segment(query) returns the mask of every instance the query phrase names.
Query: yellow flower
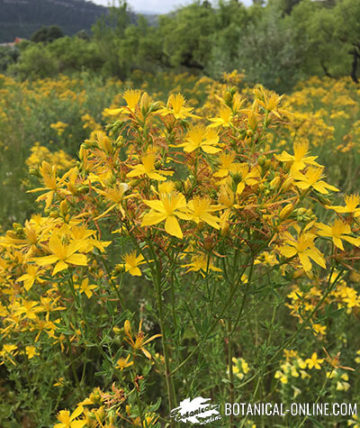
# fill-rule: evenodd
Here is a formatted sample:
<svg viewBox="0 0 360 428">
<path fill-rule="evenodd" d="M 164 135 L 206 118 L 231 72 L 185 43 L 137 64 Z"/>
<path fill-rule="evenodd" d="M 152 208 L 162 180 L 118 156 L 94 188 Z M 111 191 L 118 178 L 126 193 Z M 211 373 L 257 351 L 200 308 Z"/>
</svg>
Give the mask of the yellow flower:
<svg viewBox="0 0 360 428">
<path fill-rule="evenodd" d="M 335 220 L 332 226 L 330 226 L 320 223 L 316 224 L 319 229 L 318 234 L 320 236 L 327 237 L 331 237 L 334 245 L 344 251 L 344 246 L 343 248 L 342 239 L 356 246 L 360 246 L 360 238 L 354 238 L 349 236 L 352 232 L 349 224 L 345 223 L 340 219 L 335 219 Z"/>
<path fill-rule="evenodd" d="M 8 359 L 13 365 L 17 365 L 16 364 L 12 357 L 14 357 L 17 353 L 16 351 L 18 347 L 16 346 L 18 345 L 8 344 L 4 344 L 2 350 L 1 352 L 0 350 L 0 357 L 4 360 Z M 4 364 L 4 361 L 2 361 L 1 363 L 0 361 L 0 366 Z"/>
<path fill-rule="evenodd" d="M 284 355 L 287 361 L 288 361 L 292 358 L 296 357 L 298 353 L 294 350 L 290 350 L 284 349 Z"/>
<path fill-rule="evenodd" d="M 50 125 L 50 128 L 54 129 L 58 134 L 60 137 L 64 132 L 65 130 L 68 126 L 69 125 L 60 121 L 59 121 L 55 123 Z"/>
<path fill-rule="evenodd" d="M 237 365 L 233 365 L 232 367 L 233 373 L 238 379 L 242 380 L 244 378 L 244 374 L 240 372 L 240 370 Z M 227 368 L 227 374 L 229 374 L 229 368 Z"/>
<path fill-rule="evenodd" d="M 306 272 L 311 271 L 312 267 L 310 260 L 311 259 L 319 265 L 325 269 L 326 267 L 325 260 L 322 254 L 315 246 L 314 241 L 315 235 L 310 233 L 302 232 L 296 241 L 290 234 L 286 234 L 286 245 L 281 246 L 279 250 L 282 255 L 288 258 L 294 257 L 296 255 L 298 256 L 303 267 Z"/>
<path fill-rule="evenodd" d="M 180 193 L 172 191 L 168 193 L 160 193 L 160 200 L 143 200 L 143 202 L 151 208 L 150 212 L 144 215 L 141 226 L 149 226 L 157 224 L 165 220 L 165 228 L 166 232 L 173 236 L 183 239 L 183 234 L 177 219 L 177 217 L 188 221 L 188 217 L 185 212 L 186 206 L 186 198 Z"/>
<path fill-rule="evenodd" d="M 295 180 L 296 180 L 295 185 L 301 189 L 306 190 L 310 188 L 314 189 L 320 193 L 324 194 L 328 194 L 328 189 L 334 191 L 339 191 L 336 187 L 326 183 L 325 181 L 321 180 L 322 177 L 323 167 L 319 168 L 309 167 L 307 171 L 303 175 L 300 171 L 296 171 L 292 174 Z"/>
<path fill-rule="evenodd" d="M 258 166 L 256 166 L 252 168 L 247 164 L 243 163 L 238 165 L 236 169 L 236 173 L 239 173 L 241 176 L 241 181 L 238 185 L 236 191 L 236 193 L 240 195 L 243 191 L 244 190 L 246 185 L 250 186 L 258 184 L 259 181 L 261 177 L 261 174 Z"/>
<path fill-rule="evenodd" d="M 217 127 L 221 126 L 225 127 L 229 127 L 231 124 L 232 119 L 233 115 L 232 110 L 227 106 L 222 106 L 219 111 L 219 113 L 218 117 L 208 119 L 213 123 L 208 127 Z"/>
<path fill-rule="evenodd" d="M 337 383 L 336 390 L 343 391 L 348 391 L 350 388 L 350 384 L 348 382 L 344 382 L 338 381 Z"/>
<path fill-rule="evenodd" d="M 88 253 L 89 252 L 96 248 L 102 253 L 106 250 L 104 249 L 111 244 L 111 241 L 100 241 L 92 237 L 96 233 L 93 230 L 87 229 L 85 225 L 75 226 L 71 227 L 71 240 L 78 242 L 80 252 Z"/>
<path fill-rule="evenodd" d="M 347 421 L 349 422 L 346 424 L 349 426 L 353 426 L 353 428 L 360 428 L 360 420 L 359 416 L 358 416 L 354 414 L 350 417 L 352 417 L 352 419 Z"/>
<path fill-rule="evenodd" d="M 355 218 L 356 217 L 360 216 L 360 207 L 358 207 L 359 203 L 360 203 L 360 199 L 359 195 L 353 195 L 346 195 L 344 199 L 345 199 L 345 207 L 341 206 L 325 206 L 327 207 L 325 208 L 332 209 L 338 213 L 347 214 L 353 214 Z"/>
<path fill-rule="evenodd" d="M 219 191 L 218 196 L 219 209 L 225 209 L 230 212 L 230 208 L 235 207 L 236 209 L 237 205 L 234 204 L 235 200 L 235 195 L 233 191 L 230 186 L 224 185 L 222 186 L 221 186 Z"/>
<path fill-rule="evenodd" d="M 225 177 L 229 175 L 229 173 L 232 173 L 236 172 L 236 168 L 240 165 L 238 163 L 234 162 L 235 160 L 235 154 L 231 153 L 221 153 L 219 156 L 219 164 L 217 172 L 214 173 L 214 177 Z"/>
<path fill-rule="evenodd" d="M 203 277 L 207 276 L 205 274 L 209 271 L 221 272 L 221 269 L 216 267 L 210 259 L 208 255 L 204 254 L 202 254 L 196 255 L 196 254 L 191 257 L 191 263 L 183 265 L 182 266 L 182 267 L 186 267 L 189 269 L 185 272 L 189 272 L 192 271 L 199 272 Z"/>
<path fill-rule="evenodd" d="M 139 416 L 132 420 L 132 425 L 136 427 L 139 427 L 146 428 L 155 426 L 156 421 L 159 419 L 159 416 L 154 413 L 149 413 L 151 414 L 146 414 L 144 419 L 142 423 L 141 424 L 141 420 Z"/>
<path fill-rule="evenodd" d="M 148 413 L 145 415 L 145 419 L 143 422 L 143 428 L 145 428 L 149 427 L 154 426 L 159 418 L 159 416 L 154 413 Z"/>
<path fill-rule="evenodd" d="M 347 381 L 349 380 L 349 377 L 347 373 L 343 373 L 341 376 L 341 379 Z"/>
<path fill-rule="evenodd" d="M 107 214 L 113 209 L 118 208 L 122 215 L 125 216 L 125 212 L 121 204 L 127 197 L 125 196 L 125 192 L 129 189 L 129 185 L 125 183 L 116 183 L 113 187 L 104 189 L 106 190 L 95 189 L 97 193 L 98 193 L 104 196 L 106 200 L 114 203 L 107 210 L 94 219 L 97 220 L 103 217 Z"/>
<path fill-rule="evenodd" d="M 127 177 L 138 177 L 144 175 L 150 178 L 159 181 L 163 181 L 167 179 L 164 176 L 169 176 L 174 173 L 171 171 L 156 171 L 155 166 L 156 157 L 153 153 L 149 153 L 141 156 L 141 164 L 129 167 L 133 169 L 127 175 Z"/>
<path fill-rule="evenodd" d="M 61 377 L 55 382 L 54 382 L 53 386 L 58 387 L 63 387 L 65 383 L 64 381 L 66 380 L 62 377 Z"/>
<path fill-rule="evenodd" d="M 320 359 L 317 357 L 317 353 L 313 353 L 311 357 L 311 358 L 306 359 L 306 361 L 305 361 L 309 369 L 310 369 L 314 368 L 319 370 L 320 369 L 321 369 L 320 363 L 321 365 L 324 361 L 324 359 Z"/>
<path fill-rule="evenodd" d="M 38 278 L 39 274 L 42 271 L 37 266 L 30 264 L 27 267 L 27 273 L 18 278 L 17 281 L 22 281 L 24 282 L 24 286 L 27 291 L 29 291 L 37 278 L 39 281 L 40 282 L 44 282 Z"/>
<path fill-rule="evenodd" d="M 35 346 L 26 346 L 25 350 L 26 352 L 26 356 L 27 354 L 28 359 L 32 359 L 34 356 L 38 355 L 38 353 Z"/>
<path fill-rule="evenodd" d="M 274 155 L 277 159 L 283 162 L 291 162 L 291 170 L 290 168 L 291 174 L 295 172 L 300 171 L 305 168 L 306 165 L 320 166 L 315 160 L 318 156 L 307 156 L 309 143 L 307 142 L 302 142 L 298 143 L 294 143 L 294 155 L 290 155 L 290 154 L 284 151 L 279 155 Z"/>
<path fill-rule="evenodd" d="M 58 415 L 57 418 L 60 422 L 60 423 L 54 425 L 54 428 L 81 428 L 85 426 L 85 421 L 81 420 L 75 420 L 76 418 L 82 414 L 84 410 L 82 406 L 78 406 L 72 414 L 67 410 L 61 410 Z"/>
<path fill-rule="evenodd" d="M 290 369 L 290 373 L 292 377 L 299 377 L 299 375 L 297 371 L 295 366 L 291 366 Z"/>
<path fill-rule="evenodd" d="M 122 358 L 118 359 L 118 360 L 116 364 L 116 368 L 117 368 L 121 371 L 123 371 L 125 367 L 126 368 L 131 366 L 135 363 L 132 361 L 129 362 L 130 356 L 129 354 L 126 358 Z"/>
<path fill-rule="evenodd" d="M 125 119 L 129 113 L 129 110 L 131 113 L 135 113 L 135 110 L 140 100 L 141 95 L 141 91 L 139 90 L 128 90 L 126 91 L 125 91 L 123 96 L 128 106 L 124 107 L 114 108 L 107 108 L 103 111 L 103 115 L 106 117 L 117 116 L 121 117 L 122 113 L 123 114 Z"/>
<path fill-rule="evenodd" d="M 220 219 L 210 214 L 215 211 L 219 210 L 219 208 L 211 204 L 211 200 L 208 198 L 203 198 L 197 197 L 192 200 L 188 202 L 188 209 L 189 219 L 197 223 L 198 224 L 203 221 L 216 229 L 220 229 L 219 225 Z"/>
<path fill-rule="evenodd" d="M 306 363 L 302 358 L 298 358 L 297 361 L 298 364 L 301 369 L 306 369 Z"/>
<path fill-rule="evenodd" d="M 38 302 L 27 300 L 23 300 L 19 306 L 17 308 L 15 313 L 18 315 L 23 315 L 23 313 L 25 317 L 29 319 L 36 319 L 37 317 L 36 313 L 44 311 L 42 307 L 38 305 Z"/>
<path fill-rule="evenodd" d="M 130 273 L 131 275 L 136 276 L 140 276 L 142 275 L 141 271 L 138 266 L 145 263 L 144 258 L 141 254 L 138 256 L 136 256 L 136 251 L 132 251 L 134 252 L 129 253 L 124 256 L 125 266 L 125 271 Z"/>
<path fill-rule="evenodd" d="M 283 96 L 278 96 L 277 94 L 273 93 L 269 96 L 269 94 L 265 92 L 263 87 L 259 85 L 254 91 L 254 93 L 259 103 L 266 111 L 271 112 L 279 118 L 280 118 L 280 115 L 277 108 Z"/>
<path fill-rule="evenodd" d="M 68 244 L 64 243 L 61 236 L 57 234 L 53 234 L 50 238 L 49 243 L 49 249 L 52 254 L 47 256 L 42 257 L 34 258 L 35 263 L 40 266 L 45 266 L 50 265 L 56 263 L 56 264 L 52 273 L 53 277 L 57 273 L 68 268 L 69 264 L 84 266 L 88 265 L 87 264 L 87 257 L 82 254 L 75 254 L 84 243 L 77 241 L 70 241 Z"/>
<path fill-rule="evenodd" d="M 282 371 L 278 370 L 278 372 L 277 370 L 274 377 L 277 379 L 280 379 L 280 381 L 282 384 L 286 384 L 288 383 L 288 379 L 286 375 Z"/>
<path fill-rule="evenodd" d="M 335 370 L 330 371 L 326 372 L 326 376 L 328 379 L 332 379 L 337 375 L 337 371 Z"/>
<path fill-rule="evenodd" d="M 217 153 L 222 150 L 218 147 L 219 137 L 216 131 L 212 129 L 201 126 L 203 125 L 192 126 L 188 132 L 184 143 L 178 145 L 178 147 L 184 147 L 184 151 L 188 153 L 192 152 L 198 149 L 200 149 L 207 153 L 212 154 Z"/>
<path fill-rule="evenodd" d="M 247 374 L 248 373 L 250 369 L 248 363 L 243 358 L 239 358 L 233 357 L 232 360 L 233 364 L 234 362 L 233 368 L 237 370 L 236 371 L 238 374 L 240 370 L 239 367 L 240 367 L 242 372 L 245 374 Z"/>
<path fill-rule="evenodd" d="M 97 285 L 91 284 L 93 285 L 89 285 L 89 279 L 87 278 L 85 278 L 79 286 L 79 284 L 75 285 L 75 288 L 79 289 L 80 294 L 85 293 L 87 297 L 87 298 L 91 298 L 91 297 L 93 294 L 93 290 L 97 289 L 98 288 Z"/>
<path fill-rule="evenodd" d="M 145 349 L 145 345 L 146 345 L 155 339 L 162 336 L 161 334 L 157 334 L 152 336 L 147 340 L 142 330 L 142 319 L 140 322 L 138 332 L 134 337 L 131 328 L 130 320 L 126 320 L 124 324 L 124 329 L 126 337 L 125 339 L 131 346 L 135 350 L 141 350 L 148 359 L 152 358 L 150 352 Z"/>
<path fill-rule="evenodd" d="M 171 114 L 175 117 L 175 119 L 181 120 L 190 117 L 196 118 L 196 116 L 190 112 L 194 109 L 190 107 L 185 107 L 185 100 L 183 96 L 179 93 L 175 95 L 171 94 L 169 97 L 167 102 L 167 106 L 159 110 L 159 113 L 164 116 Z"/>
<path fill-rule="evenodd" d="M 326 333 L 326 326 L 322 326 L 324 325 L 314 323 L 311 327 L 312 327 L 312 328 L 316 334 L 325 335 Z"/>
<path fill-rule="evenodd" d="M 56 191 L 59 189 L 59 184 L 56 175 L 56 166 L 48 164 L 47 162 L 43 161 L 41 166 L 39 169 L 41 175 L 45 186 L 27 191 L 30 193 L 46 190 L 49 191 L 39 196 L 36 201 L 40 201 L 45 200 L 45 208 L 49 208 L 51 204 Z"/>
<path fill-rule="evenodd" d="M 139 90 L 126 90 L 123 96 L 127 104 L 127 107 L 132 111 L 130 112 L 134 112 L 136 107 L 139 102 L 141 95 L 141 91 Z"/>
</svg>

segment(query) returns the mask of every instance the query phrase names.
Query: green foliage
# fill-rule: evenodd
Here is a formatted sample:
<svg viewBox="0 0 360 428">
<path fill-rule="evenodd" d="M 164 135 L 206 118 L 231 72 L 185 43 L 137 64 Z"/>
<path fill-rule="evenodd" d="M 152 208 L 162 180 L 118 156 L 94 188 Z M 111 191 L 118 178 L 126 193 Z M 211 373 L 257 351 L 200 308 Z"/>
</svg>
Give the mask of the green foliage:
<svg viewBox="0 0 360 428">
<path fill-rule="evenodd" d="M 197 0 L 192 4 L 181 8 L 171 14 L 160 16 L 152 26 L 146 17 L 139 16 L 135 19 L 126 2 L 122 0 L 115 6 L 109 8 L 109 13 L 101 17 L 93 27 L 90 37 L 84 31 L 73 38 L 65 37 L 53 41 L 59 35 L 54 28 L 41 29 L 32 37 L 35 42 L 46 42 L 46 46 L 34 47 L 31 43 L 21 49 L 17 65 L 9 67 L 9 71 L 23 79 L 50 76 L 87 70 L 108 77 L 112 76 L 126 80 L 135 69 L 155 73 L 172 69 L 176 71 L 190 71 L 196 75 L 203 74 L 219 79 L 224 71 L 229 72 L 234 69 L 243 70 L 249 83 L 260 82 L 269 88 L 281 92 L 290 91 L 297 82 L 314 75 L 333 77 L 350 76 L 357 83 L 360 58 L 360 3 L 349 0 L 328 1 L 294 0 L 271 0 L 264 5 L 256 3 L 247 8 L 237 0 L 220 0 L 215 7 L 210 2 Z M 1 69 L 6 69 L 14 60 L 7 58 Z"/>
<path fill-rule="evenodd" d="M 174 66 L 184 66 L 190 69 L 193 68 L 203 70 L 208 63 L 212 45 L 211 35 L 213 34 L 215 26 L 215 11 L 210 7 L 195 1 L 192 5 L 182 8 L 173 16 L 167 16 L 161 17 L 159 28 L 160 36 L 163 40 L 163 50 L 168 59 L 170 64 Z"/>
<path fill-rule="evenodd" d="M 31 41 L 32 41 L 36 43 L 43 42 L 51 42 L 55 40 L 64 36 L 64 34 L 60 27 L 55 25 L 51 25 L 53 26 L 42 27 L 31 36 Z"/>
<path fill-rule="evenodd" d="M 23 52 L 21 55 L 20 61 L 11 68 L 11 72 L 19 76 L 21 79 L 50 77 L 62 73 L 78 72 L 84 69 L 88 69 L 96 72 L 101 69 L 104 62 L 98 50 L 98 46 L 94 43 L 78 37 L 70 37 L 66 36 L 58 39 L 48 45 L 31 43 Z"/>
<path fill-rule="evenodd" d="M 102 59 L 99 54 L 96 44 L 87 41 L 78 37 L 71 38 L 69 37 L 65 37 L 52 44 L 50 49 L 53 57 L 58 59 L 58 72 L 79 71 L 83 69 L 90 69 L 96 72 L 100 69 L 103 63 Z"/>
<path fill-rule="evenodd" d="M 292 88 L 297 81 L 301 78 L 300 66 L 302 59 L 296 44 L 294 40 L 295 36 L 293 28 L 287 19 L 281 19 L 279 9 L 272 7 L 268 7 L 249 25 L 247 29 L 242 35 L 239 49 L 237 59 L 240 69 L 244 69 L 249 83 L 261 82 L 270 89 L 275 89 L 281 92 L 287 91 Z"/>
<path fill-rule="evenodd" d="M 0 46 L 0 73 L 4 73 L 10 65 L 15 63 L 19 55 L 19 53 L 18 49 L 12 47 L 4 46 Z"/>
<path fill-rule="evenodd" d="M 10 71 L 17 74 L 20 78 L 24 79 L 29 78 L 42 78 L 54 76 L 56 73 L 56 61 L 51 54 L 50 50 L 46 49 L 40 44 L 30 44 L 22 53 L 19 61 L 11 67 L 10 66 Z"/>
<path fill-rule="evenodd" d="M 356 83 L 359 75 L 358 68 L 360 61 L 360 3 L 349 0 L 344 0 L 338 3 L 334 9 L 334 13 L 336 17 L 336 27 L 335 36 L 342 46 L 342 50 L 351 55 L 352 61 L 351 76 Z"/>
<path fill-rule="evenodd" d="M 8 227 L 15 221 L 22 221 L 33 209 L 33 197 L 24 190 L 24 173 L 26 169 L 25 160 L 29 156 L 31 148 L 36 142 L 53 151 L 61 149 L 70 154 L 75 155 L 78 150 L 79 143 L 89 136 L 90 128 L 86 126 L 87 122 L 83 117 L 86 113 L 96 122 L 102 122 L 101 112 L 106 107 L 110 105 L 114 97 L 120 91 L 120 84 L 116 82 L 106 81 L 98 77 L 92 76 L 90 80 L 86 74 L 82 74 L 82 79 L 68 79 L 64 77 L 57 81 L 42 80 L 37 82 L 27 82 L 22 85 L 11 79 L 7 80 L 0 77 L 0 111 L 2 115 L 0 119 L 0 186 L 2 196 L 0 206 L 0 222 L 2 226 Z M 68 126 L 61 136 L 50 126 L 60 121 Z M 33 59 L 41 54 L 41 45 L 33 45 L 31 49 L 27 49 L 26 52 L 33 52 Z M 45 56 L 39 58 L 44 60 L 41 64 L 49 67 L 49 63 L 45 64 Z M 29 63 L 33 60 L 29 55 Z M 20 197 L 19 189 L 23 190 Z"/>
</svg>

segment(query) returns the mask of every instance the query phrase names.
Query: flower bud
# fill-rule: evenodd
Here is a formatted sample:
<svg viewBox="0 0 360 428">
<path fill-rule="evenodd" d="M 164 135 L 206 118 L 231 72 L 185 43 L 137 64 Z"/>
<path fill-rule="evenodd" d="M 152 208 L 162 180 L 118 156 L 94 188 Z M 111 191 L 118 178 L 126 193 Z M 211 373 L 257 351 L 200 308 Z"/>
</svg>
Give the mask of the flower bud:
<svg viewBox="0 0 360 428">
<path fill-rule="evenodd" d="M 69 210 L 69 208 L 66 200 L 63 200 L 60 204 L 60 212 L 62 217 L 65 217 Z"/>
<path fill-rule="evenodd" d="M 141 98 L 140 103 L 140 107 L 143 115 L 145 116 L 148 112 L 150 107 L 151 99 L 147 93 L 145 92 L 144 92 Z"/>
<path fill-rule="evenodd" d="M 289 176 L 283 183 L 280 190 L 285 192 L 285 191 L 289 190 L 290 186 L 291 187 L 293 183 L 293 178 Z"/>
<path fill-rule="evenodd" d="M 263 166 L 264 166 L 266 159 L 267 158 L 263 155 L 259 157 L 258 160 L 258 165 Z"/>
<path fill-rule="evenodd" d="M 288 204 L 281 210 L 279 216 L 281 220 L 285 219 L 286 218 L 292 213 L 293 209 L 294 209 L 293 204 Z"/>
<path fill-rule="evenodd" d="M 279 176 L 276 176 L 270 183 L 270 189 L 275 190 L 279 187 L 281 180 Z"/>
<path fill-rule="evenodd" d="M 318 194 L 317 193 L 317 197 L 319 201 L 319 202 L 325 205 L 331 205 L 331 201 L 327 198 L 322 195 Z"/>
<path fill-rule="evenodd" d="M 190 191 L 191 187 L 192 189 L 192 184 L 190 179 L 188 178 L 187 178 L 184 183 L 184 187 L 186 192 Z"/>
<path fill-rule="evenodd" d="M 227 106 L 231 107 L 232 103 L 233 95 L 234 94 L 230 92 L 232 91 L 227 91 L 224 96 L 224 100 Z"/>
</svg>

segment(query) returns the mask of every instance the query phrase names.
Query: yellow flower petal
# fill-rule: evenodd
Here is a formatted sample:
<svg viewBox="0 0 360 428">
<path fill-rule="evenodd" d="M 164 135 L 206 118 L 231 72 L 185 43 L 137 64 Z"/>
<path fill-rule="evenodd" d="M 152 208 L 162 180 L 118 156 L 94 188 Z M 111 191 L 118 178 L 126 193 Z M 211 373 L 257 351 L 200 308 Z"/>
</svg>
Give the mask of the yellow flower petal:
<svg viewBox="0 0 360 428">
<path fill-rule="evenodd" d="M 183 238 L 183 234 L 179 224 L 175 216 L 169 216 L 166 220 L 165 224 L 165 228 L 166 232 L 181 239 Z"/>
</svg>

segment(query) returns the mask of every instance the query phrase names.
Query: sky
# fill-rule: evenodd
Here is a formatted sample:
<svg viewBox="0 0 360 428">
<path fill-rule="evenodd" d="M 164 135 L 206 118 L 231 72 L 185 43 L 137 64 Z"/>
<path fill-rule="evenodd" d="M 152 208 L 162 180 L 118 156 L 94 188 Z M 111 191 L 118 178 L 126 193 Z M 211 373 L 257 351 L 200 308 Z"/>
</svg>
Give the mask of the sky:
<svg viewBox="0 0 360 428">
<path fill-rule="evenodd" d="M 193 0 L 128 0 L 127 2 L 131 9 L 137 12 L 143 12 L 160 14 L 163 13 L 167 13 L 175 9 L 180 6 L 184 6 L 193 2 Z M 107 6 L 112 4 L 113 0 L 90 0 L 96 3 L 102 5 Z M 253 2 L 250 0 L 242 0 L 243 3 L 248 5 Z M 115 5 L 118 2 L 115 0 Z"/>
</svg>

